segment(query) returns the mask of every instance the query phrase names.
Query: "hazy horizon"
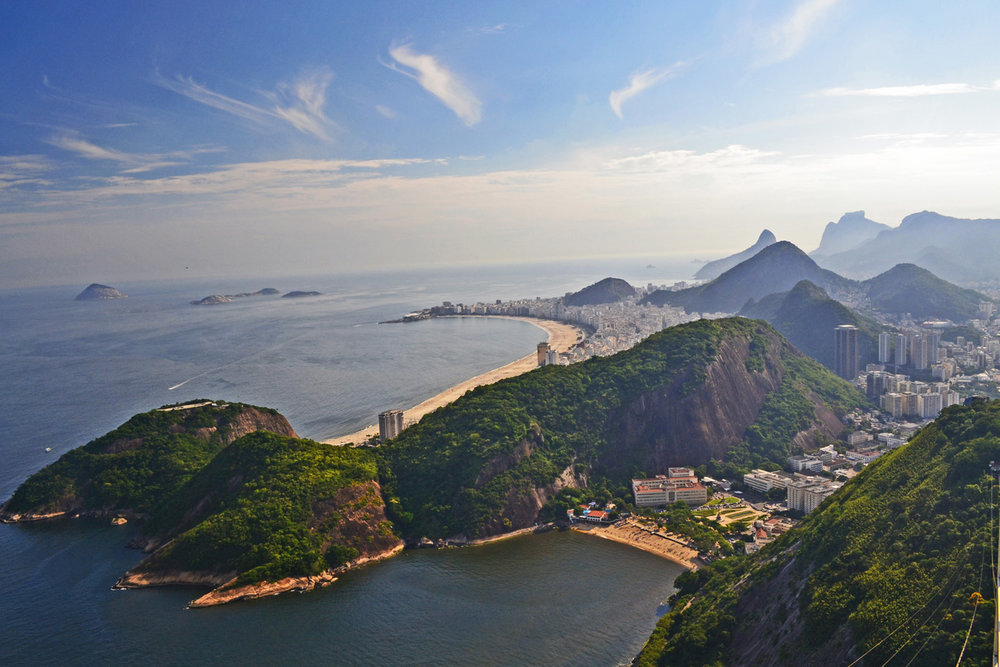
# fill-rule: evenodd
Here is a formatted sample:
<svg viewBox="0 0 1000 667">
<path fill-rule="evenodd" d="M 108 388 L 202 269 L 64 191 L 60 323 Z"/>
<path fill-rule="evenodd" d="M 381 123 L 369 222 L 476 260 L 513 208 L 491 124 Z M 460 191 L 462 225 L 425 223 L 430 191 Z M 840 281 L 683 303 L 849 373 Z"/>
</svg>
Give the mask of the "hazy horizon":
<svg viewBox="0 0 1000 667">
<path fill-rule="evenodd" d="M 267 276 L 677 252 L 712 260 L 749 247 L 765 227 L 809 253 L 818 246 L 824 225 L 853 210 L 894 228 L 907 215 L 926 209 L 961 218 L 998 218 L 993 168 L 1000 139 L 998 56 L 992 47 L 1000 6 L 983 0 L 959 5 L 841 0 L 724 3 L 685 2 L 635 6 L 520 3 L 289 3 L 245 7 L 187 2 L 85 4 L 59 1 L 0 4 L 6 38 L 0 46 L 4 105 L 0 124 L 0 287 L 250 275 Z"/>
</svg>

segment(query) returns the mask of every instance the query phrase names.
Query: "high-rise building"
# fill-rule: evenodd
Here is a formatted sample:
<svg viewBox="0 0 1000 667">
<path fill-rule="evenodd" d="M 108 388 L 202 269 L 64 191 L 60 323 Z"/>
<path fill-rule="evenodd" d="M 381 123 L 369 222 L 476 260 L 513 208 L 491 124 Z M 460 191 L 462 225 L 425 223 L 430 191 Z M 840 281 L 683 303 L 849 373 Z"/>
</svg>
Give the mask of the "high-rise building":
<svg viewBox="0 0 1000 667">
<path fill-rule="evenodd" d="M 907 340 L 905 334 L 897 334 L 896 337 L 895 354 L 895 358 L 894 362 L 896 366 L 907 366 Z"/>
<path fill-rule="evenodd" d="M 385 441 L 395 437 L 403 430 L 403 411 L 398 409 L 388 410 L 379 414 L 379 425 L 380 441 Z"/>
<path fill-rule="evenodd" d="M 858 328 L 852 325 L 840 325 L 835 328 L 835 372 L 841 377 L 848 380 L 854 380 L 858 373 Z"/>
<path fill-rule="evenodd" d="M 888 332 L 881 332 L 878 341 L 879 345 L 878 362 L 884 364 L 892 362 L 891 353 L 891 334 Z"/>
<path fill-rule="evenodd" d="M 539 366 L 545 365 L 546 357 L 549 347 L 547 342 L 542 342 L 537 344 L 537 362 Z"/>
</svg>

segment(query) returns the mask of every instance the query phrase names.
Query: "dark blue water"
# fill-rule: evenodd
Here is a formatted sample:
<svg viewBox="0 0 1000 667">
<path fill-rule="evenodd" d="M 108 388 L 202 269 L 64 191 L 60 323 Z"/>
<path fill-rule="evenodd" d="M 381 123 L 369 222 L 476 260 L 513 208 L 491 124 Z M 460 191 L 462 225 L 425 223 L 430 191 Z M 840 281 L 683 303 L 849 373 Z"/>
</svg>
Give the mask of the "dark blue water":
<svg viewBox="0 0 1000 667">
<path fill-rule="evenodd" d="M 130 298 L 107 302 L 74 302 L 79 286 L 0 293 L 0 498 L 7 498 L 21 481 L 62 453 L 112 429 L 132 415 L 164 404 L 205 397 L 267 405 L 282 412 L 301 436 L 320 439 L 350 432 L 372 422 L 380 409 L 411 406 L 457 382 L 525 355 L 545 336 L 536 326 L 516 321 L 469 318 L 384 326 L 376 323 L 443 300 L 470 301 L 558 295 L 614 274 L 634 282 L 684 279 L 689 262 L 624 261 L 306 278 L 292 281 L 118 285 Z M 629 660 L 651 631 L 658 603 L 668 596 L 680 568 L 658 558 L 594 538 L 570 534 L 534 536 L 472 549 L 413 552 L 352 573 L 324 591 L 207 610 L 184 611 L 198 590 L 110 591 L 119 575 L 139 560 L 141 554 L 124 548 L 130 529 L 70 521 L 40 526 L 0 526 L 0 664 L 139 664 L 233 663 L 434 664 L 611 664 Z M 193 307 L 187 302 L 209 294 L 249 291 L 272 285 L 278 288 L 320 290 L 323 296 L 298 300 L 256 296 L 217 307 Z"/>
</svg>

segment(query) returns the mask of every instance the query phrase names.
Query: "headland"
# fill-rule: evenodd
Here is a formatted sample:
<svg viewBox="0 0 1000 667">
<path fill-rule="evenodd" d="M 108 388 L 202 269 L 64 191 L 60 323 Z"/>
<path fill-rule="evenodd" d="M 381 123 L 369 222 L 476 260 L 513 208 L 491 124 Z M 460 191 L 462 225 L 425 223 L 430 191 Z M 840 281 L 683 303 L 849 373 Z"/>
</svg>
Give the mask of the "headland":
<svg viewBox="0 0 1000 667">
<path fill-rule="evenodd" d="M 412 423 L 418 421 L 427 414 L 454 401 L 468 391 L 477 387 L 490 384 L 528 372 L 538 367 L 536 350 L 526 356 L 500 367 L 466 380 L 404 411 L 406 421 Z M 559 352 L 565 352 L 582 340 L 585 334 L 579 327 L 558 321 L 527 317 L 490 315 L 486 316 L 476 315 L 472 317 L 489 317 L 522 321 L 535 325 L 547 333 L 549 348 Z M 332 445 L 360 444 L 378 434 L 378 425 L 371 425 L 354 433 L 320 441 Z"/>
</svg>

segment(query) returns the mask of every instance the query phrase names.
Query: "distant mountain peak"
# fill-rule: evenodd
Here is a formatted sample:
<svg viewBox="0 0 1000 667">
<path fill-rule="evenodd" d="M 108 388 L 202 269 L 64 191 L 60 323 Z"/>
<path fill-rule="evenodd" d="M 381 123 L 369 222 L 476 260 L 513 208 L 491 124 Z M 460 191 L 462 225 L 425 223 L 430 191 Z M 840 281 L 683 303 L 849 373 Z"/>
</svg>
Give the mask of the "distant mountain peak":
<svg viewBox="0 0 1000 667">
<path fill-rule="evenodd" d="M 853 249 L 873 239 L 883 231 L 891 228 L 885 225 L 866 218 L 864 210 L 845 213 L 837 222 L 829 222 L 824 230 L 820 245 L 812 254 L 826 256 Z"/>
<path fill-rule="evenodd" d="M 697 271 L 694 277 L 699 280 L 712 280 L 735 266 L 759 253 L 763 249 L 777 242 L 775 235 L 769 229 L 763 229 L 756 242 L 750 247 L 733 255 L 706 263 L 702 268 Z"/>
</svg>

